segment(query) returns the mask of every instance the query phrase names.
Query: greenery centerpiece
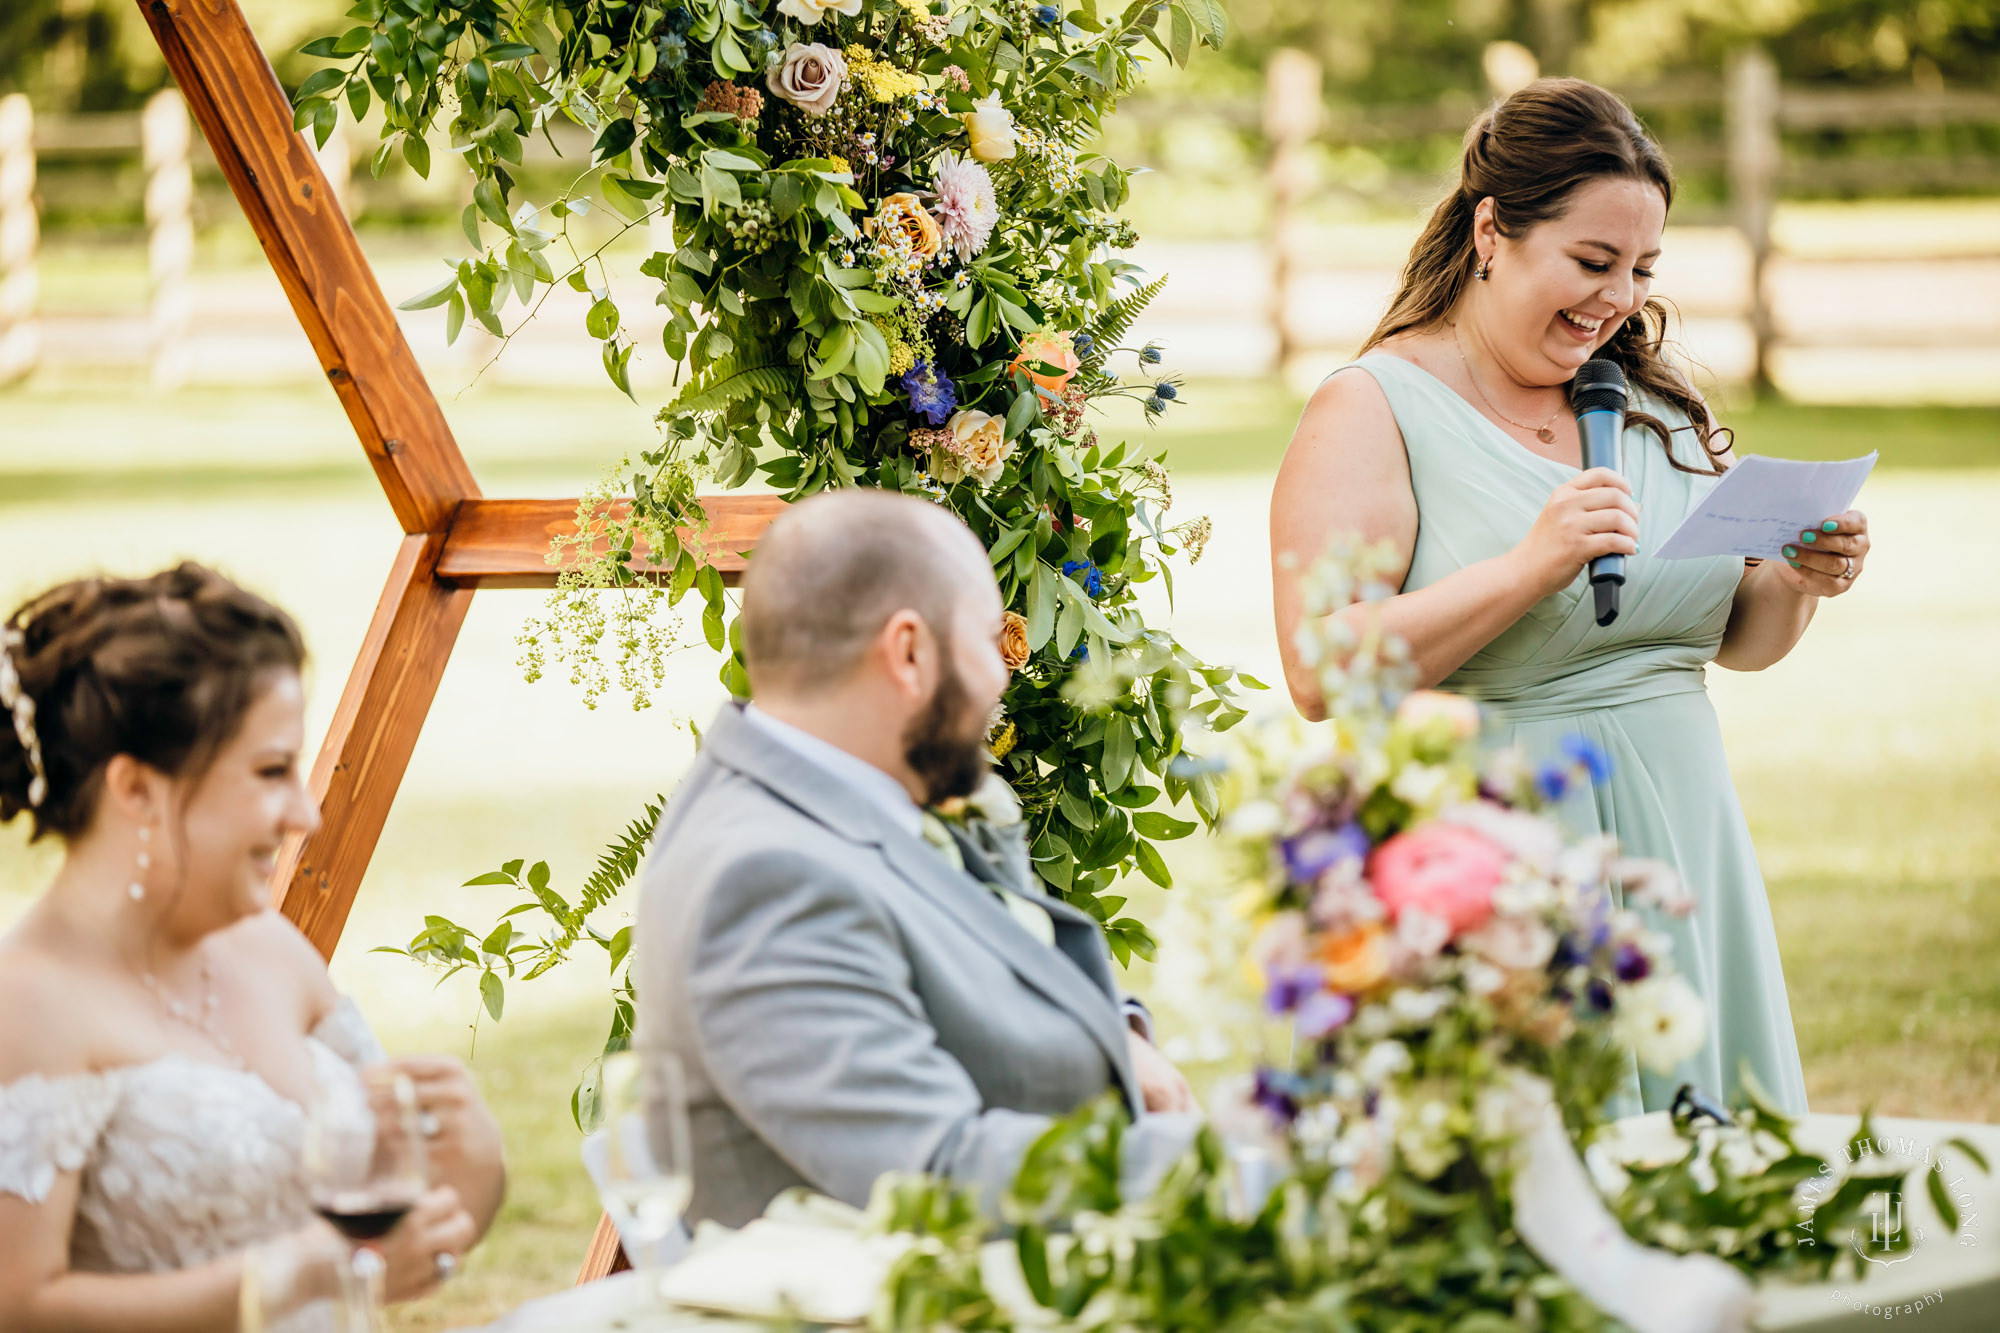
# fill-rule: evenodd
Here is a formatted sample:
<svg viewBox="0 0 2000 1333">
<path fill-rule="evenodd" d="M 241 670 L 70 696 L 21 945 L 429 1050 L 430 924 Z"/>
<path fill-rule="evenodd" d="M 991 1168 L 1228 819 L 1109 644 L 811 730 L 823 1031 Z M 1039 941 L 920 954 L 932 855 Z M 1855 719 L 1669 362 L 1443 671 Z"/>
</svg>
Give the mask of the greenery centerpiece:
<svg viewBox="0 0 2000 1333">
<path fill-rule="evenodd" d="M 405 308 L 441 308 L 452 339 L 469 319 L 502 338 L 561 284 L 589 294 L 586 326 L 612 382 L 629 394 L 633 333 L 610 290 L 620 236 L 672 237 L 635 261 L 667 315 L 662 348 L 689 373 L 659 414 L 659 443 L 614 465 L 553 553 L 560 588 L 525 638 L 530 678 L 564 662 L 593 706 L 615 676 L 643 707 L 674 641 L 659 620 L 692 592 L 732 693 L 747 694 L 722 578 L 703 558 L 701 486 L 764 482 L 791 499 L 836 486 L 873 486 L 928 496 L 959 514 L 987 546 L 1009 611 L 1003 646 L 1014 673 L 990 746 L 1030 825 L 1034 864 L 1047 889 L 1095 915 L 1120 961 L 1153 953 L 1152 937 L 1112 888 L 1125 872 L 1172 882 L 1155 844 L 1198 827 L 1155 807 L 1185 802 L 1210 823 L 1219 813 L 1213 770 L 1188 747 L 1241 718 L 1235 673 L 1200 662 L 1140 613 L 1139 590 L 1156 579 L 1171 596 L 1170 556 L 1198 559 L 1210 529 L 1204 518 L 1169 526 L 1170 480 L 1154 449 L 1101 438 L 1089 418 L 1104 399 L 1136 399 L 1150 424 L 1180 393 L 1155 348 L 1120 345 L 1165 278 L 1146 280 L 1122 254 L 1137 238 L 1120 216 L 1131 173 L 1091 150 L 1105 117 L 1137 82 L 1149 52 L 1180 63 L 1224 37 L 1216 0 L 1137 0 L 1123 7 L 982 0 L 359 0 L 349 30 L 310 42 L 305 52 L 334 61 L 298 87 L 295 119 L 325 141 L 341 112 L 381 114 L 377 171 L 398 151 L 421 174 L 431 170 L 430 136 L 443 130 L 473 183 L 462 226 L 476 251 Z M 500 1016 L 507 977 L 545 972 L 588 934 L 610 954 L 619 1001 L 609 1046 L 622 1045 L 631 1013 L 622 939 L 588 921 L 634 868 L 652 813 L 608 852 L 575 902 L 553 890 L 547 866 L 514 862 L 473 882 L 514 884 L 522 897 L 489 931 L 433 916 L 404 953 L 478 974 L 487 1011 Z M 589 134 L 588 166 L 556 197 L 530 201 L 522 185 L 527 142 L 573 125 Z M 523 931 L 523 913 L 547 919 L 546 933 Z"/>
</svg>

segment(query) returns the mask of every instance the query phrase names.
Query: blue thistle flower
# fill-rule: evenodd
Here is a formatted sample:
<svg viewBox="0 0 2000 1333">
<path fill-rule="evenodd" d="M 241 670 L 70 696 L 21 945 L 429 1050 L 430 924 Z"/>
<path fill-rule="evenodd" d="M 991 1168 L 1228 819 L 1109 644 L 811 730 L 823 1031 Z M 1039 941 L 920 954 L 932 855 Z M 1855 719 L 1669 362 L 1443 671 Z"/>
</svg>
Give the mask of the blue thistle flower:
<svg viewBox="0 0 2000 1333">
<path fill-rule="evenodd" d="M 1178 397 L 1176 386 L 1170 382 L 1162 381 L 1155 386 L 1153 392 L 1154 396 L 1166 400 L 1171 401 Z"/>
<path fill-rule="evenodd" d="M 1138 359 L 1142 365 L 1155 365 L 1160 363 L 1162 359 L 1162 353 L 1158 345 L 1148 342 L 1138 353 Z"/>
<path fill-rule="evenodd" d="M 1073 349 L 1080 358 L 1087 358 L 1093 354 L 1095 347 L 1094 339 L 1088 332 L 1079 331 L 1073 336 L 1072 343 Z"/>
</svg>

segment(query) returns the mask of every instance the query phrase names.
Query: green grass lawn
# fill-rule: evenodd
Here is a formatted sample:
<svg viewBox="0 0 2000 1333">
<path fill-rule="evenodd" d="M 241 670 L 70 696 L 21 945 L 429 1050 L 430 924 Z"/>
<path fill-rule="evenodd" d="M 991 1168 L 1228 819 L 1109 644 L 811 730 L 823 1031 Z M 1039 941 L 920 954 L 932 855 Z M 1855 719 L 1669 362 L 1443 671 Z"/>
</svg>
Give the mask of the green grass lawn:
<svg viewBox="0 0 2000 1333">
<path fill-rule="evenodd" d="M 1984 528 L 2000 510 L 2000 411 L 1814 408 L 1767 405 L 1729 414 L 1745 449 L 1799 457 L 1847 457 L 1880 446 L 1884 465 L 1862 501 L 1877 523 L 1878 557 L 1855 594 L 1825 608 L 1801 652 L 1765 674 L 1710 676 L 1734 771 L 1767 878 L 1813 1105 L 1950 1118 L 2000 1119 L 2000 819 L 1999 593 L 1986 571 Z M 571 1281 L 597 1215 L 568 1115 L 568 1092 L 602 1037 L 604 974 L 589 961 L 509 992 L 506 1018 L 468 1031 L 477 1003 L 463 977 L 439 987 L 405 960 L 366 949 L 406 940 L 430 911 L 488 922 L 507 903 L 462 882 L 512 856 L 550 859 L 558 887 L 575 884 L 604 842 L 685 764 L 689 744 L 669 713 L 701 716 L 718 701 L 711 662 L 691 653 L 652 712 L 583 711 L 560 679 L 526 687 L 514 666 L 513 634 L 534 595 L 497 593 L 478 598 L 333 967 L 398 1050 L 440 1049 L 466 1056 L 504 1123 L 513 1174 L 509 1202 L 495 1233 L 440 1298 L 394 1314 L 397 1330 L 435 1330 L 478 1321 Z M 297 611 L 315 651 L 311 734 L 322 730 L 386 569 L 396 530 L 329 392 L 319 389 L 173 395 L 108 385 L 83 393 L 37 389 L 0 395 L 0 608 L 58 577 L 102 566 L 137 571 L 186 553 L 218 563 Z M 1202 655 L 1264 674 L 1270 652 L 1262 511 L 1299 399 L 1271 385 L 1195 382 L 1157 436 L 1181 475 L 1176 513 L 1214 513 L 1218 534 L 1203 564 L 1180 578 L 1176 629 Z M 571 494 L 619 443 L 647 437 L 647 415 L 606 391 L 533 393 L 507 389 L 445 404 L 489 492 Z M 1226 937 L 1198 926 L 1228 889 L 1205 842 L 1175 844 L 1176 890 L 1136 889 L 1134 908 L 1166 923 L 1163 963 L 1133 975 L 1176 1026 L 1227 1010 L 1213 999 L 1240 985 L 1233 956 L 1191 967 Z M 26 905 L 54 863 L 50 847 L 25 848 L 19 826 L 0 829 L 0 930 Z"/>
</svg>

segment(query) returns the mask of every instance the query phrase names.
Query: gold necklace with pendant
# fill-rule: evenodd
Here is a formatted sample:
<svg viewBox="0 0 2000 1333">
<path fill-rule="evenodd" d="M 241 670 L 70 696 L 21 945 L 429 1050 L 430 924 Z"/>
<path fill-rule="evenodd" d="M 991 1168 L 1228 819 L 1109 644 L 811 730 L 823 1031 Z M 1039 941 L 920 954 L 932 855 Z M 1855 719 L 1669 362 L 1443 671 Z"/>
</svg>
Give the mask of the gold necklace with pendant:
<svg viewBox="0 0 2000 1333">
<path fill-rule="evenodd" d="M 1460 356 L 1462 365 L 1468 380 L 1488 409 L 1497 417 L 1520 430 L 1531 431 L 1545 444 L 1554 444 L 1557 438 L 1550 426 L 1563 408 L 1560 403 L 1543 424 L 1538 426 L 1517 422 L 1500 411 L 1484 393 L 1470 367 L 1454 324 L 1452 329 L 1455 346 Z"/>
</svg>

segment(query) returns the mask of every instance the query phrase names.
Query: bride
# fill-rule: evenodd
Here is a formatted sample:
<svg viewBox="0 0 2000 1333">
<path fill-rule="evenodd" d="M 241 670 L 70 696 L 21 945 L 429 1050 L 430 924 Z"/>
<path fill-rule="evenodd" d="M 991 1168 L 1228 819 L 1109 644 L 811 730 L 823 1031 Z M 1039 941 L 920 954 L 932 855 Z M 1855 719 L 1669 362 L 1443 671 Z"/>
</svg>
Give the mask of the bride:
<svg viewBox="0 0 2000 1333">
<path fill-rule="evenodd" d="M 303 718 L 301 635 L 285 613 L 200 566 L 186 564 L 148 578 L 77 580 L 28 601 L 0 629 L 0 822 L 27 815 L 35 838 L 55 834 L 66 853 L 54 880 L 0 947 L 0 1328 L 145 1333 L 236 1328 L 243 1269 L 254 1261 L 267 1308 L 296 1304 L 313 1294 L 300 1275 L 329 1272 L 341 1241 L 311 1211 L 300 1163 L 305 1111 L 318 1087 L 358 1080 L 384 1054 L 354 1004 L 336 992 L 313 946 L 270 905 L 269 884 L 282 841 L 311 832 L 319 820 L 298 768 Z M 390 1299 L 420 1297 L 447 1276 L 493 1218 L 505 1187 L 498 1127 L 457 1062 L 425 1056 L 396 1062 L 418 1090 L 434 1188 L 380 1244 Z M 311 1311 L 285 1326 L 312 1327 Z"/>
</svg>

